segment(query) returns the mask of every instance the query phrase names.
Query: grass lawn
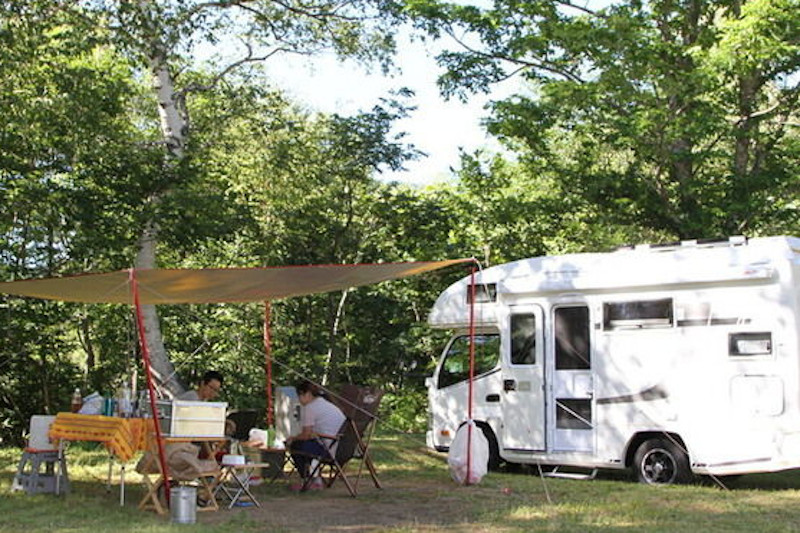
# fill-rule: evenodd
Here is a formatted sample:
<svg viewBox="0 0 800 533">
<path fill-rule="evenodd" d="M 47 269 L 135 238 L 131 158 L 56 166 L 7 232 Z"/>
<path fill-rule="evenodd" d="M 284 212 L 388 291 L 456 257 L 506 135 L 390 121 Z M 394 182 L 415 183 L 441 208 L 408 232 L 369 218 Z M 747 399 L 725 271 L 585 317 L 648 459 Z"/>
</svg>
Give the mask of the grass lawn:
<svg viewBox="0 0 800 533">
<path fill-rule="evenodd" d="M 288 492 L 285 483 L 263 484 L 254 490 L 263 507 L 226 509 L 215 513 L 198 513 L 196 525 L 170 524 L 170 517 L 136 509 L 143 492 L 131 462 L 128 468 L 126 505 L 120 508 L 118 487 L 106 492 L 107 458 L 105 451 L 90 444 L 71 447 L 68 455 L 72 493 L 62 497 L 47 495 L 28 496 L 21 492 L 9 492 L 21 451 L 17 449 L 0 449 L 0 532 L 57 531 L 91 532 L 108 531 L 335 531 L 339 532 L 372 531 L 414 532 L 421 531 L 641 531 L 656 532 L 695 531 L 800 531 L 800 471 L 744 476 L 728 483 L 728 490 L 703 480 L 685 486 L 651 487 L 632 483 L 619 473 L 602 474 L 592 482 L 546 478 L 520 473 L 490 473 L 478 486 L 462 487 L 451 482 L 444 459 L 424 452 L 420 436 L 382 435 L 373 440 L 373 453 L 384 489 L 375 489 L 367 476 L 360 481 L 359 497 L 353 500 L 339 482 L 330 490 L 301 494 Z"/>
</svg>

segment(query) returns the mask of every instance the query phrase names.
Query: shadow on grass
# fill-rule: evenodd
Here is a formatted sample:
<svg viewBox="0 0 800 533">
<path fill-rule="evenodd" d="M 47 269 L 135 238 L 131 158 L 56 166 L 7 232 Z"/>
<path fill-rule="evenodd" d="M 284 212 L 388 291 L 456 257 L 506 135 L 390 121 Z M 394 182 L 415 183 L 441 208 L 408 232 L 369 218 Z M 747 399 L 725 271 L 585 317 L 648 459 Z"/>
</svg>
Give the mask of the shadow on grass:
<svg viewBox="0 0 800 533">
<path fill-rule="evenodd" d="M 286 482 L 265 483 L 253 489 L 263 507 L 236 508 L 215 513 L 198 513 L 198 524 L 191 526 L 171 525 L 167 517 L 136 509 L 143 492 L 129 462 L 126 505 L 120 508 L 118 486 L 105 490 L 108 458 L 103 449 L 74 447 L 69 455 L 72 493 L 63 499 L 49 495 L 30 496 L 8 492 L 20 453 L 19 449 L 0 449 L 0 531 L 50 531 L 65 530 L 92 533 L 100 531 L 250 531 L 330 531 L 341 532 L 386 531 L 695 531 L 699 530 L 752 531 L 793 531 L 800 520 L 800 470 L 743 476 L 735 480 L 723 480 L 731 490 L 720 490 L 704 479 L 686 486 L 652 487 L 632 482 L 625 472 L 602 471 L 594 481 L 578 481 L 538 477 L 538 468 L 518 473 L 500 472 L 488 474 L 478 486 L 462 487 L 451 482 L 446 463 L 446 454 L 433 454 L 426 450 L 420 436 L 398 435 L 377 435 L 369 448 L 384 489 L 376 489 L 367 475 L 361 475 L 359 498 L 351 498 L 338 481 L 331 490 L 299 495 L 288 491 Z M 348 471 L 352 481 L 357 469 L 354 463 Z"/>
</svg>

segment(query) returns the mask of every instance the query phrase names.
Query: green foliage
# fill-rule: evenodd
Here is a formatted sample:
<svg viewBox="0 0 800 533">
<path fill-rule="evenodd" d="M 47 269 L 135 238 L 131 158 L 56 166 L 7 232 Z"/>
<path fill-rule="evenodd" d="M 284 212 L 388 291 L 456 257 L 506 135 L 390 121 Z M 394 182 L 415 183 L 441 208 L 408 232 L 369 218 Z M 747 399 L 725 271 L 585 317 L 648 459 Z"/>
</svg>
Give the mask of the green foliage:
<svg viewBox="0 0 800 533">
<path fill-rule="evenodd" d="M 384 430 L 388 428 L 392 431 L 398 431 L 410 433 L 421 433 L 427 428 L 427 395 L 421 391 L 402 391 L 398 393 L 388 393 L 381 399 L 381 425 Z"/>
<path fill-rule="evenodd" d="M 0 279 L 128 268 L 132 264 L 143 224 L 159 221 L 159 266 L 188 268 L 423 260 L 474 256 L 485 266 L 534 255 L 607 250 L 617 245 L 744 232 L 797 232 L 800 139 L 792 125 L 797 121 L 798 11 L 794 0 L 734 2 L 616 2 L 598 11 L 554 1 L 499 2 L 485 9 L 417 0 L 401 6 L 383 2 L 350 3 L 356 18 L 330 16 L 333 4 L 218 3 L 154 2 L 0 2 L 0 111 L 5 121 L 0 140 Z M 413 109 L 407 92 L 398 93 L 353 116 L 311 114 L 271 87 L 260 70 L 247 61 L 230 71 L 193 64 L 190 53 L 203 40 L 219 42 L 221 30 L 242 31 L 253 45 L 287 47 L 308 53 L 329 45 L 340 54 L 383 61 L 391 48 L 393 16 L 410 17 L 434 36 L 462 29 L 484 49 L 448 51 L 439 58 L 450 69 L 442 80 L 444 93 L 465 97 L 520 69 L 528 84 L 527 93 L 494 103 L 487 125 L 512 155 L 464 154 L 454 181 L 422 189 L 376 180 L 377 174 L 421 155 L 393 127 Z M 390 425 L 407 432 L 425 427 L 423 378 L 431 374 L 445 337 L 423 325 L 438 292 L 469 272 L 454 268 L 424 276 L 337 293 L 272 302 L 271 337 L 275 384 L 293 384 L 300 376 L 380 386 L 388 392 L 383 404 Z M 142 377 L 130 309 L 122 306 L 81 306 L 0 298 L 0 436 L 16 443 L 31 413 L 64 409 L 74 386 L 107 393 L 133 374 Z M 226 374 L 224 399 L 237 408 L 265 408 L 263 306 L 254 305 L 161 306 L 161 325 L 168 355 L 185 382 L 194 384 L 208 367 Z M 178 72 L 175 96 L 188 122 L 181 158 L 168 158 L 151 89 L 144 81 L 142 42 L 160 36 L 169 68 Z M 231 27 L 233 11 L 243 16 L 242 26 Z"/>
<path fill-rule="evenodd" d="M 488 128 L 518 154 L 524 173 L 536 178 L 548 173 L 559 187 L 603 219 L 677 237 L 711 237 L 740 233 L 754 234 L 795 231 L 797 176 L 797 130 L 790 125 L 796 121 L 798 101 L 797 73 L 800 59 L 796 38 L 800 15 L 796 1 L 712 1 L 679 3 L 656 0 L 615 2 L 596 10 L 554 0 L 527 2 L 501 0 L 484 9 L 416 0 L 407 4 L 408 12 L 420 18 L 418 24 L 433 34 L 466 32 L 471 47 L 443 53 L 438 60 L 448 70 L 440 80 L 445 95 L 465 95 L 484 90 L 517 71 L 529 84 L 529 93 L 495 103 Z"/>
</svg>

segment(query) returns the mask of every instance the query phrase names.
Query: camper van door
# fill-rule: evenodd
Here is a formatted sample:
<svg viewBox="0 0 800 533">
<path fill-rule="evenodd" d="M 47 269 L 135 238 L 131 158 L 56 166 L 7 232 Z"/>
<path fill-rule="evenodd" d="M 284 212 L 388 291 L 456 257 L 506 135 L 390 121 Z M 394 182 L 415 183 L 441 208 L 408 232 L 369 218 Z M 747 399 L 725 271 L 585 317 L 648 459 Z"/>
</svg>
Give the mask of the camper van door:
<svg viewBox="0 0 800 533">
<path fill-rule="evenodd" d="M 590 319 L 590 308 L 586 305 L 569 304 L 554 307 L 552 326 L 554 343 L 551 343 L 550 352 L 553 362 L 552 400 L 549 404 L 549 426 L 554 428 L 554 451 L 567 452 L 594 452 L 594 423 L 592 355 Z"/>
<path fill-rule="evenodd" d="M 545 420 L 543 316 L 542 308 L 538 305 L 510 306 L 510 312 L 503 326 L 506 333 L 503 337 L 503 382 L 502 403 L 504 424 L 501 445 L 508 453 L 528 453 L 545 450 Z"/>
</svg>

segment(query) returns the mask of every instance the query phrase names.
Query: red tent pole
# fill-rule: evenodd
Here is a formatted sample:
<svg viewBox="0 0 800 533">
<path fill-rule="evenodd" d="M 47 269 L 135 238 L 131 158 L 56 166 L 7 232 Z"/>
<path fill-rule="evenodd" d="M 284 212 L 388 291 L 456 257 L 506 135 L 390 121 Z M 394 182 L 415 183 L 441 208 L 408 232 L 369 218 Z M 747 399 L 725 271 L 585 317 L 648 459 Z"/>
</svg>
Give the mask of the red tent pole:
<svg viewBox="0 0 800 533">
<path fill-rule="evenodd" d="M 271 306 L 270 301 L 265 301 L 263 336 L 263 340 L 265 353 L 266 387 L 266 418 L 267 428 L 274 428 L 273 402 L 272 385 L 272 364 L 271 347 L 270 328 Z"/>
<path fill-rule="evenodd" d="M 466 484 L 470 484 L 471 475 L 472 435 L 473 404 L 475 343 L 475 328 L 474 311 L 476 295 L 475 278 L 476 266 L 473 264 L 470 277 L 470 295 L 469 318 L 469 333 L 470 337 L 469 356 L 469 375 L 468 398 L 468 418 L 467 449 L 467 473 Z"/>
<path fill-rule="evenodd" d="M 135 269 L 130 269 L 130 273 L 129 278 L 135 306 L 138 335 L 141 349 L 146 379 L 149 395 L 150 406 L 158 447 L 159 461 L 164 481 L 166 502 L 169 507 L 170 503 L 169 473 L 165 454 L 164 443 L 158 418 L 158 412 L 156 406 L 156 395 L 152 377 L 151 364 L 148 346 L 146 339 L 143 317 L 139 295 L 138 284 L 135 275 Z"/>
</svg>

